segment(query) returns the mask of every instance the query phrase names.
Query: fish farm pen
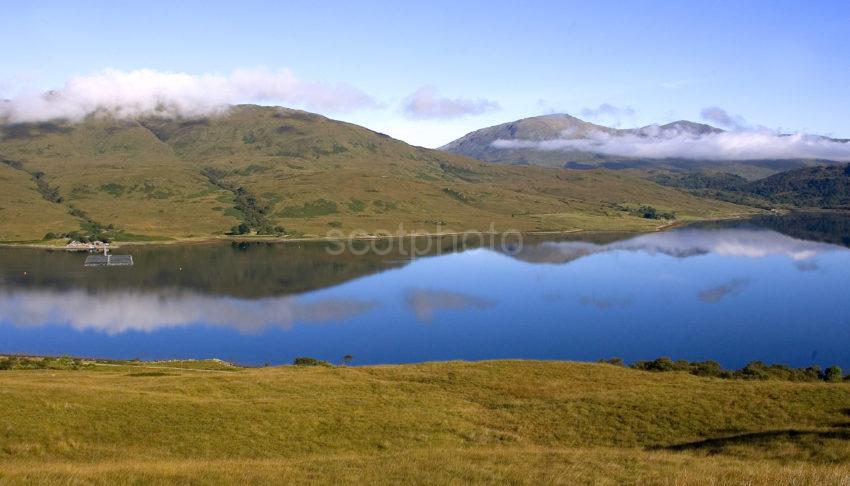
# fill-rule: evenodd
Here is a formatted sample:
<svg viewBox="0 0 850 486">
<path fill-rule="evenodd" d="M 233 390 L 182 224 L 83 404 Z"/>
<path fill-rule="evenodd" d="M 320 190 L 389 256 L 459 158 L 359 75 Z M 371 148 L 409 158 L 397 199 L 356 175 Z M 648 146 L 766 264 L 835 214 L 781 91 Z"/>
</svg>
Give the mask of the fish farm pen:
<svg viewBox="0 0 850 486">
<path fill-rule="evenodd" d="M 91 255 L 86 258 L 85 265 L 87 267 L 118 266 L 133 266 L 133 259 L 132 255 Z"/>
</svg>

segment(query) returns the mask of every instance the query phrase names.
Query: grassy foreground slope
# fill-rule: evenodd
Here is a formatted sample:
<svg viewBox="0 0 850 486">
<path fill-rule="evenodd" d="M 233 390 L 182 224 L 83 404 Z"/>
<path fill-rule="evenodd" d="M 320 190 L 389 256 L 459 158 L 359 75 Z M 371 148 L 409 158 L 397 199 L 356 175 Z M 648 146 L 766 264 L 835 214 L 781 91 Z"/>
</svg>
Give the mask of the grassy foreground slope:
<svg viewBox="0 0 850 486">
<path fill-rule="evenodd" d="M 402 482 L 425 483 L 505 482 L 522 483 L 727 483 L 792 484 L 845 483 L 850 479 L 850 384 L 718 380 L 677 373 L 649 373 L 610 365 L 555 362 L 501 361 L 473 363 L 454 362 L 372 367 L 288 367 L 234 370 L 216 365 L 181 368 L 181 364 L 158 363 L 142 366 L 98 365 L 86 370 L 0 371 L 0 479 L 11 482 L 121 483 L 134 482 Z"/>
<path fill-rule="evenodd" d="M 702 198 L 628 174 L 608 171 L 575 171 L 498 166 L 439 151 L 415 147 L 358 126 L 299 111 L 273 107 L 239 106 L 222 115 L 192 120 L 155 118 L 119 120 L 93 116 L 80 123 L 50 123 L 0 126 L 0 166 L 17 173 L 18 178 L 0 177 L 0 194 L 24 190 L 64 219 L 24 215 L 11 201 L 0 223 L 0 241 L 40 240 L 46 232 L 65 233 L 77 229 L 90 233 L 107 231 L 112 239 L 167 238 L 208 238 L 227 233 L 241 223 L 258 233 L 323 236 L 330 230 L 397 231 L 400 223 L 408 230 L 436 231 L 438 222 L 442 231 L 487 230 L 492 222 L 497 230 L 654 229 L 660 222 L 641 218 L 631 210 L 646 204 L 685 220 L 725 217 L 752 210 L 741 206 Z"/>
</svg>

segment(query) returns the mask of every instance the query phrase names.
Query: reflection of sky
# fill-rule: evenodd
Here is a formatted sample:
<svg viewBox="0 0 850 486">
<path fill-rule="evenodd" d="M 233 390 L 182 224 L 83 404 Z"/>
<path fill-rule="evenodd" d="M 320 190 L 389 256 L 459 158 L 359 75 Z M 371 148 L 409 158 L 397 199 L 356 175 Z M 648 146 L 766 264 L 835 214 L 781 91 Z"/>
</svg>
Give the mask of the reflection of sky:
<svg viewBox="0 0 850 486">
<path fill-rule="evenodd" d="M 299 354 L 333 360 L 350 353 L 358 364 L 453 359 L 531 358 L 592 360 L 617 356 L 628 361 L 666 356 L 690 359 L 716 359 L 729 366 L 740 366 L 752 359 L 808 366 L 813 355 L 823 365 L 836 363 L 850 369 L 850 312 L 850 252 L 841 247 L 798 240 L 767 231 L 737 230 L 708 231 L 685 230 L 641 236 L 605 246 L 575 242 L 549 243 L 525 250 L 518 259 L 482 249 L 415 261 L 408 266 L 365 277 L 299 297 L 251 299 L 218 298 L 190 292 L 129 293 L 123 292 L 88 293 L 6 288 L 0 296 L 0 345 L 5 352 L 43 352 L 120 357 L 219 357 L 248 363 L 287 362 Z M 582 258 L 563 258 L 579 249 Z M 301 325 L 321 322 L 327 326 Z"/>
</svg>

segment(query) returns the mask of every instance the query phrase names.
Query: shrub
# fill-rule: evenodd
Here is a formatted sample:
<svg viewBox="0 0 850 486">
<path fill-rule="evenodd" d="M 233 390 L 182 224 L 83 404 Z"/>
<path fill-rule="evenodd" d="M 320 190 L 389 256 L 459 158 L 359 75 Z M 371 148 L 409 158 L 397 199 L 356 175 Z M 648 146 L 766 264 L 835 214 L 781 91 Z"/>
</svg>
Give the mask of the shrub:
<svg viewBox="0 0 850 486">
<path fill-rule="evenodd" d="M 237 235 L 241 235 L 246 234 L 250 232 L 250 228 L 249 225 L 243 222 L 238 225 L 232 227 L 231 230 L 231 234 Z"/>
<path fill-rule="evenodd" d="M 329 363 L 325 361 L 316 359 L 311 357 L 296 357 L 293 362 L 294 365 L 299 366 L 329 366 Z"/>
<path fill-rule="evenodd" d="M 673 361 L 669 358 L 663 357 L 652 361 L 638 361 L 630 366 L 635 369 L 654 372 L 685 371 L 697 376 L 712 377 L 726 379 L 766 380 L 770 379 L 788 381 L 811 382 L 822 380 L 834 382 L 846 379 L 850 382 L 850 376 L 844 379 L 841 368 L 834 366 L 823 372 L 819 366 L 811 366 L 804 368 L 795 368 L 780 364 L 766 364 L 761 361 L 753 361 L 737 371 L 724 370 L 717 361 L 689 362 L 685 360 Z"/>
<path fill-rule="evenodd" d="M 675 367 L 673 361 L 667 357 L 663 357 L 650 361 L 639 361 L 634 364 L 633 368 L 646 371 L 653 371 L 657 372 L 670 371 L 674 371 Z"/>
<path fill-rule="evenodd" d="M 653 207 L 649 206 L 640 207 L 643 214 L 642 217 L 646 219 L 656 219 L 657 217 L 657 210 Z"/>
<path fill-rule="evenodd" d="M 690 368 L 690 372 L 696 376 L 717 377 L 721 377 L 724 372 L 721 366 L 717 361 L 708 361 L 691 363 Z"/>
<path fill-rule="evenodd" d="M 843 373 L 841 368 L 837 366 L 831 366 L 825 370 L 823 377 L 824 381 L 831 382 L 838 382 L 842 381 L 843 377 Z"/>
</svg>

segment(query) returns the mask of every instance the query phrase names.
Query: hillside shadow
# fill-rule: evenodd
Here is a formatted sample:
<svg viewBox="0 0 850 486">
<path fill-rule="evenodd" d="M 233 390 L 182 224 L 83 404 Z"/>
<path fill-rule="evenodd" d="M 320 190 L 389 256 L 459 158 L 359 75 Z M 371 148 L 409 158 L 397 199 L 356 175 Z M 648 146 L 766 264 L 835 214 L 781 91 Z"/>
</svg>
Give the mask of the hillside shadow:
<svg viewBox="0 0 850 486">
<path fill-rule="evenodd" d="M 648 449 L 653 450 L 686 451 L 702 451 L 710 453 L 719 453 L 730 446 L 768 446 L 778 442 L 793 442 L 798 443 L 816 439 L 850 440 L 850 429 L 845 428 L 850 424 L 842 423 L 839 426 L 844 428 L 838 429 L 821 431 L 790 429 L 747 433 L 717 438 L 713 438 L 666 446 L 654 446 Z"/>
<path fill-rule="evenodd" d="M 699 451 L 711 454 L 718 454 L 726 452 L 731 448 L 744 446 L 764 452 L 780 444 L 793 444 L 804 449 L 818 449 L 826 440 L 850 441 L 850 421 L 838 421 L 830 423 L 827 427 L 819 430 L 785 429 L 743 433 L 670 445 L 649 446 L 648 450 L 683 451 Z M 842 416 L 850 417 L 850 408 L 845 408 L 838 411 Z"/>
</svg>

